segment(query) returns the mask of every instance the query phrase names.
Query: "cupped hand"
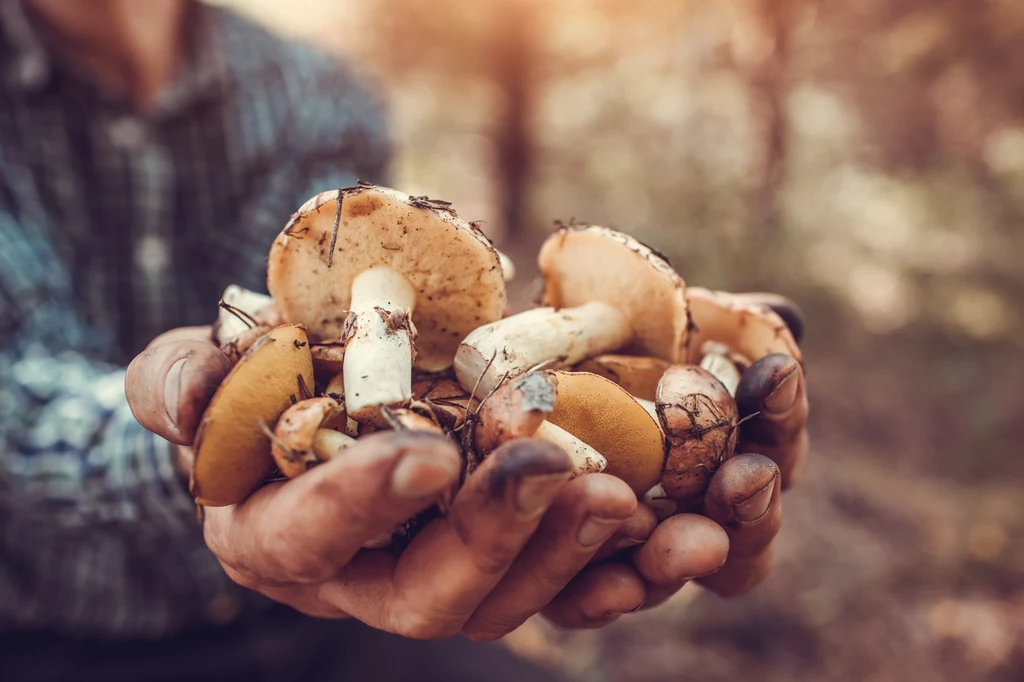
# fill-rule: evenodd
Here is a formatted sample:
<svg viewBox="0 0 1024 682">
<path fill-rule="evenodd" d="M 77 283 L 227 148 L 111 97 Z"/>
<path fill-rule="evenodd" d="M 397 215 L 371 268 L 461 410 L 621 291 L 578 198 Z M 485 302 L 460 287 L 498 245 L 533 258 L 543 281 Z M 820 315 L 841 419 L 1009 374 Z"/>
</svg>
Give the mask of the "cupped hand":
<svg viewBox="0 0 1024 682">
<path fill-rule="evenodd" d="M 596 560 L 583 571 L 544 610 L 544 615 L 559 626 L 570 628 L 603 627 L 628 611 L 651 608 L 662 603 L 692 580 L 726 598 L 747 593 L 766 578 L 771 568 L 772 544 L 782 524 L 781 491 L 798 480 L 808 451 L 806 380 L 800 363 L 786 355 L 769 355 L 757 361 L 743 373 L 736 395 L 741 423 L 736 456 L 723 463 L 710 482 L 699 513 L 679 513 L 658 524 L 651 510 L 642 504 L 597 555 Z M 743 294 L 749 302 L 768 305 L 785 320 L 798 344 L 802 340 L 804 325 L 802 313 L 793 301 L 774 294 Z"/>
<path fill-rule="evenodd" d="M 265 485 L 240 505 L 205 509 L 203 531 L 208 546 L 234 581 L 308 614 L 321 617 L 354 617 L 376 628 L 415 638 L 447 637 L 461 632 L 476 640 L 493 640 L 512 630 L 552 601 L 639 507 L 634 495 L 623 481 L 603 474 L 569 480 L 572 463 L 564 452 L 542 441 L 514 440 L 492 454 L 465 480 L 444 516 L 429 523 L 399 556 L 387 550 L 362 550 L 362 545 L 430 506 L 457 482 L 461 471 L 460 453 L 450 440 L 423 432 L 380 432 L 361 439 L 343 455 L 292 480 Z M 126 391 L 135 416 L 146 427 L 187 451 L 203 411 L 230 365 L 210 340 L 208 328 L 177 329 L 160 337 L 132 362 L 126 377 Z"/>
</svg>

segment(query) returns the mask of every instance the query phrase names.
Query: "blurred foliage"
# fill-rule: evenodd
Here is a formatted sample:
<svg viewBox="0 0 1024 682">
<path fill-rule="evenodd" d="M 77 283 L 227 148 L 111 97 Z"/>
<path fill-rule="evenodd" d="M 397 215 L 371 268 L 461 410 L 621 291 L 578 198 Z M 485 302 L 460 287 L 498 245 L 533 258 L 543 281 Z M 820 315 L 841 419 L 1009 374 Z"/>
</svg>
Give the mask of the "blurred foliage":
<svg viewBox="0 0 1024 682">
<path fill-rule="evenodd" d="M 625 3 L 608 0 L 292 0 L 229 0 L 280 30 L 346 55 L 381 82 L 388 95 L 398 146 L 394 182 L 403 189 L 451 199 L 464 217 L 486 220 L 485 229 L 515 258 L 527 291 L 537 246 L 561 218 L 622 228 L 669 255 L 687 281 L 710 287 L 775 290 L 797 299 L 809 317 L 806 363 L 812 392 L 812 461 L 805 482 L 792 493 L 784 542 L 772 579 L 751 598 L 725 607 L 703 595 L 685 608 L 660 610 L 613 631 L 568 636 L 527 628 L 513 641 L 524 650 L 593 679 L 678 679 L 678 670 L 703 670 L 691 679 L 732 679 L 758 665 L 759 679 L 1024 680 L 1024 495 L 1024 459 L 1018 455 L 1024 436 L 1024 313 L 1024 6 L 1019 0 L 635 0 Z"/>
</svg>

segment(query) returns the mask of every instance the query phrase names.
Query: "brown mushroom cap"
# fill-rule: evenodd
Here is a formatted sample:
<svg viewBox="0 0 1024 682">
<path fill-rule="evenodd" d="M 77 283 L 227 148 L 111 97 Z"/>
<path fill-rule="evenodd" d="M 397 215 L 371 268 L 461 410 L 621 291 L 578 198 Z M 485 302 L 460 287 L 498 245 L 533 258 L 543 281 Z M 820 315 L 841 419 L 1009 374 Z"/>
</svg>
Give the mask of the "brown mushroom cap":
<svg viewBox="0 0 1024 682">
<path fill-rule="evenodd" d="M 289 478 L 296 477 L 321 461 L 314 449 L 314 443 L 318 430 L 325 429 L 343 431 L 346 424 L 346 416 L 342 405 L 330 397 L 317 397 L 300 401 L 288 408 L 280 417 L 274 430 L 275 438 L 272 443 L 271 453 L 280 471 Z"/>
<path fill-rule="evenodd" d="M 753 363 L 767 355 L 778 353 L 787 354 L 802 363 L 802 353 L 784 320 L 769 307 L 749 302 L 727 292 L 715 291 L 691 286 L 687 291 L 691 314 L 695 328 L 690 336 L 687 361 L 695 364 L 699 362 L 707 342 L 717 342 Z"/>
<path fill-rule="evenodd" d="M 658 384 L 663 374 L 672 366 L 670 362 L 659 358 L 609 354 L 603 354 L 586 360 L 575 367 L 575 371 L 593 373 L 613 381 L 635 397 L 645 400 L 655 400 Z"/>
<path fill-rule="evenodd" d="M 287 320 L 305 325 L 314 341 L 343 337 L 353 278 L 374 266 L 389 266 L 405 276 L 417 294 L 412 316 L 416 331 L 416 368 L 436 372 L 450 366 L 460 341 L 474 328 L 502 317 L 507 300 L 500 258 L 486 237 L 457 216 L 445 202 L 432 201 L 379 186 L 362 186 L 317 194 L 300 208 L 274 242 L 269 257 L 267 286 Z"/>
<path fill-rule="evenodd" d="M 701 495 L 720 464 L 734 454 L 738 433 L 738 411 L 736 403 L 723 384 L 708 371 L 693 365 L 678 365 L 670 368 L 664 375 L 658 387 L 657 398 L 657 410 L 666 438 L 668 454 L 661 480 L 662 487 L 667 495 L 682 502 L 692 501 Z"/>
<path fill-rule="evenodd" d="M 194 444 L 195 456 L 191 485 L 192 494 L 200 504 L 207 506 L 225 506 L 241 502 L 261 484 L 273 468 L 269 431 L 288 407 L 305 397 L 313 386 L 313 370 L 305 331 L 300 326 L 284 325 L 274 329 L 255 343 L 229 373 L 214 395 L 201 421 Z"/>
<path fill-rule="evenodd" d="M 345 346 L 343 342 L 334 341 L 329 343 L 313 344 L 310 349 L 315 372 L 317 377 L 326 376 L 332 377 L 343 371 L 343 366 L 345 350 Z"/>
<path fill-rule="evenodd" d="M 532 436 L 545 420 L 559 427 L 600 453 L 607 461 L 605 472 L 621 478 L 640 496 L 658 482 L 664 462 L 664 439 L 659 425 L 630 394 L 610 380 L 590 373 L 548 370 L 529 373 L 507 381 L 482 403 L 478 412 L 473 441 L 475 449 L 483 456 L 510 439 Z"/>
<path fill-rule="evenodd" d="M 427 405 L 441 425 L 450 430 L 454 430 L 460 427 L 464 422 L 471 402 L 469 393 L 453 378 L 447 375 L 429 375 L 420 377 L 413 381 L 412 387 L 414 404 L 418 403 Z"/>
<path fill-rule="evenodd" d="M 561 229 L 545 241 L 539 254 L 538 263 L 545 281 L 544 304 L 557 308 L 576 307 L 592 301 L 601 301 L 618 309 L 630 322 L 634 333 L 632 341 L 621 352 L 631 355 L 652 356 L 677 363 L 684 355 L 689 327 L 689 320 L 685 282 L 661 255 L 629 236 L 606 228 L 593 226 L 574 226 Z"/>
</svg>

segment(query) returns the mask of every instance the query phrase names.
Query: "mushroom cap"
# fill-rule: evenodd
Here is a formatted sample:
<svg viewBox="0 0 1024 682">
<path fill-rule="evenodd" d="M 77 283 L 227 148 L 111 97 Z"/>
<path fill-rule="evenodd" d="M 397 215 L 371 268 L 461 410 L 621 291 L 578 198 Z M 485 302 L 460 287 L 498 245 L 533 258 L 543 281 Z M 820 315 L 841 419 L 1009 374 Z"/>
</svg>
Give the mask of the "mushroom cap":
<svg viewBox="0 0 1024 682">
<path fill-rule="evenodd" d="M 604 354 L 590 358 L 575 366 L 575 371 L 593 373 L 613 381 L 636 398 L 654 401 L 659 381 L 672 364 L 660 358 L 611 354 Z"/>
<path fill-rule="evenodd" d="M 310 350 L 316 376 L 328 376 L 332 377 L 343 371 L 344 364 L 345 343 L 337 341 L 311 345 Z"/>
<path fill-rule="evenodd" d="M 687 291 L 694 328 L 690 335 L 687 360 L 695 364 L 699 362 L 703 347 L 708 341 L 720 343 L 753 363 L 769 354 L 781 353 L 789 355 L 802 363 L 802 354 L 786 322 L 768 306 L 752 303 L 730 293 L 691 286 Z"/>
<path fill-rule="evenodd" d="M 453 378 L 446 374 L 421 376 L 413 381 L 412 388 L 414 404 L 419 403 L 427 405 L 441 425 L 450 430 L 454 430 L 460 427 L 464 422 L 471 402 L 469 393 Z"/>
<path fill-rule="evenodd" d="M 608 463 L 605 472 L 624 480 L 640 498 L 659 481 L 665 461 L 665 441 L 660 425 L 629 393 L 609 379 L 591 373 L 552 371 L 557 377 L 558 397 L 553 410 L 546 419 L 592 447 L 605 457 Z"/>
<path fill-rule="evenodd" d="M 605 472 L 621 478 L 640 496 L 658 482 L 664 462 L 664 439 L 659 425 L 631 395 L 609 379 L 590 373 L 548 370 L 528 373 L 505 382 L 480 405 L 473 436 L 474 448 L 480 456 L 491 452 L 503 443 L 516 438 L 531 437 L 545 420 L 563 429 L 599 452 L 608 462 Z"/>
<path fill-rule="evenodd" d="M 668 453 L 661 479 L 662 488 L 670 497 L 682 501 L 690 501 L 702 494 L 719 465 L 734 454 L 738 433 L 738 409 L 735 401 L 721 381 L 709 372 L 695 365 L 674 365 L 664 375 L 657 389 L 657 410 L 665 435 Z"/>
<path fill-rule="evenodd" d="M 416 368 L 436 372 L 450 366 L 460 341 L 475 328 L 501 318 L 506 304 L 506 290 L 499 256 L 486 237 L 454 213 L 447 203 L 412 196 L 387 188 L 363 184 L 357 187 L 320 193 L 303 204 L 272 244 L 268 265 L 268 288 L 286 320 L 306 326 L 313 341 L 343 337 L 353 278 L 373 266 L 388 266 L 404 274 L 417 294 L 412 317 L 416 330 Z"/>
<path fill-rule="evenodd" d="M 265 313 L 275 301 L 269 296 L 248 290 L 240 286 L 233 284 L 227 286 L 221 297 L 223 305 L 219 307 L 217 319 L 214 324 L 212 331 L 215 341 L 220 345 L 224 345 L 256 324 L 265 324 L 269 326 L 278 326 L 268 319 L 272 316 Z"/>
<path fill-rule="evenodd" d="M 293 478 L 304 472 L 320 461 L 314 452 L 314 438 L 320 428 L 344 431 L 346 417 L 343 407 L 331 397 L 317 397 L 297 402 L 282 413 L 274 430 L 275 438 L 272 443 L 271 452 L 278 467 L 285 476 Z"/>
<path fill-rule="evenodd" d="M 260 338 L 235 365 L 217 389 L 201 421 L 194 443 L 195 455 L 191 484 L 192 493 L 198 503 L 207 506 L 225 506 L 241 502 L 263 482 L 273 467 L 269 433 L 283 412 L 294 403 L 304 398 L 313 386 L 313 370 L 306 334 L 300 325 L 282 325 Z"/>
<path fill-rule="evenodd" d="M 618 309 L 631 323 L 634 333 L 632 342 L 620 352 L 631 355 L 652 356 L 677 363 L 685 354 L 689 323 L 685 282 L 662 255 L 629 236 L 604 227 L 575 225 L 562 228 L 546 240 L 540 251 L 538 263 L 545 282 L 544 304 L 558 308 L 579 306 L 592 301 L 602 301 Z"/>
</svg>

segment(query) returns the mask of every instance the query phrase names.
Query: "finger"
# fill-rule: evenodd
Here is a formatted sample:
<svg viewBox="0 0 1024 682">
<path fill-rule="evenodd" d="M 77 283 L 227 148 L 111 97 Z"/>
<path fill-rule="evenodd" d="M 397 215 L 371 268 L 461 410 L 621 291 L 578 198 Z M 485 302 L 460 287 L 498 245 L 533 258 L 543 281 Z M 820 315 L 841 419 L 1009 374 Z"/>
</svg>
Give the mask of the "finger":
<svg viewBox="0 0 1024 682">
<path fill-rule="evenodd" d="M 725 596 L 730 596 L 747 591 L 757 584 L 767 575 L 771 560 L 770 547 L 781 526 L 782 519 L 780 474 L 776 464 L 765 456 L 754 454 L 742 454 L 734 457 L 722 464 L 710 483 L 704 499 L 703 508 L 704 514 L 724 528 L 729 537 L 729 553 L 725 564 L 719 571 L 698 582 Z"/>
<path fill-rule="evenodd" d="M 191 445 L 198 423 L 211 398 L 230 369 L 230 360 L 211 344 L 199 341 L 178 339 L 149 347 L 133 359 L 126 372 L 125 389 L 128 402 L 134 416 L 144 427 L 171 442 L 180 445 Z"/>
<path fill-rule="evenodd" d="M 725 563 L 729 552 L 729 538 L 725 530 L 715 521 L 697 514 L 679 514 L 667 519 L 659 525 L 647 542 L 633 553 L 633 564 L 644 579 L 653 585 L 678 587 L 687 581 L 716 572 Z"/>
<path fill-rule="evenodd" d="M 449 439 L 426 432 L 384 432 L 372 433 L 345 450 L 344 455 L 320 465 L 290 481 L 266 485 L 238 506 L 206 509 L 204 531 L 208 546 L 220 560 L 262 584 L 311 583 L 326 580 L 336 575 L 366 541 L 391 530 L 438 500 L 440 495 L 456 484 L 461 470 L 461 455 Z"/>
<path fill-rule="evenodd" d="M 204 326 L 195 326 L 174 328 L 154 338 L 146 347 L 151 348 L 168 343 L 180 341 L 196 341 L 203 342 L 213 345 L 213 340 L 211 326 L 208 325 Z"/>
<path fill-rule="evenodd" d="M 606 541 L 592 558 L 591 563 L 603 561 L 613 556 L 621 551 L 635 547 L 643 543 L 651 536 L 658 524 L 657 518 L 653 510 L 645 504 L 638 504 L 632 514 L 627 518 L 616 532 Z"/>
<path fill-rule="evenodd" d="M 532 538 L 495 588 L 483 601 L 463 628 L 463 632 L 475 641 L 490 641 L 506 634 L 520 625 L 551 601 L 587 563 L 609 538 L 617 532 L 638 506 L 636 496 L 624 480 L 604 474 L 593 474 L 570 481 L 561 491 Z"/>
<path fill-rule="evenodd" d="M 803 313 L 797 304 L 789 298 L 774 293 L 758 292 L 750 292 L 736 295 L 740 299 L 750 303 L 768 306 L 785 321 L 798 345 L 802 341 L 805 330 L 805 319 Z"/>
<path fill-rule="evenodd" d="M 330 603 L 375 627 L 417 639 L 434 639 L 455 635 L 507 571 L 538 526 L 541 519 L 571 475 L 571 461 L 563 450 L 542 441 L 522 439 L 508 443 L 489 455 L 465 483 L 452 504 L 447 516 L 428 524 L 409 545 L 396 563 L 376 552 L 364 552 L 342 571 L 338 580 L 324 585 L 322 595 Z"/>
<path fill-rule="evenodd" d="M 638 610 L 645 604 L 646 587 L 639 573 L 630 565 L 623 563 L 604 563 L 587 567 L 547 606 L 541 612 L 549 621 L 562 628 L 598 628 L 610 623 L 626 613 Z"/>
<path fill-rule="evenodd" d="M 736 392 L 736 398 L 740 418 L 750 417 L 741 424 L 737 452 L 755 452 L 765 455 L 777 463 L 782 474 L 782 483 L 786 488 L 797 481 L 807 455 L 808 445 L 807 421 L 809 409 L 805 377 L 801 365 L 793 358 L 784 354 L 773 354 L 761 358 L 744 372 Z"/>
</svg>

